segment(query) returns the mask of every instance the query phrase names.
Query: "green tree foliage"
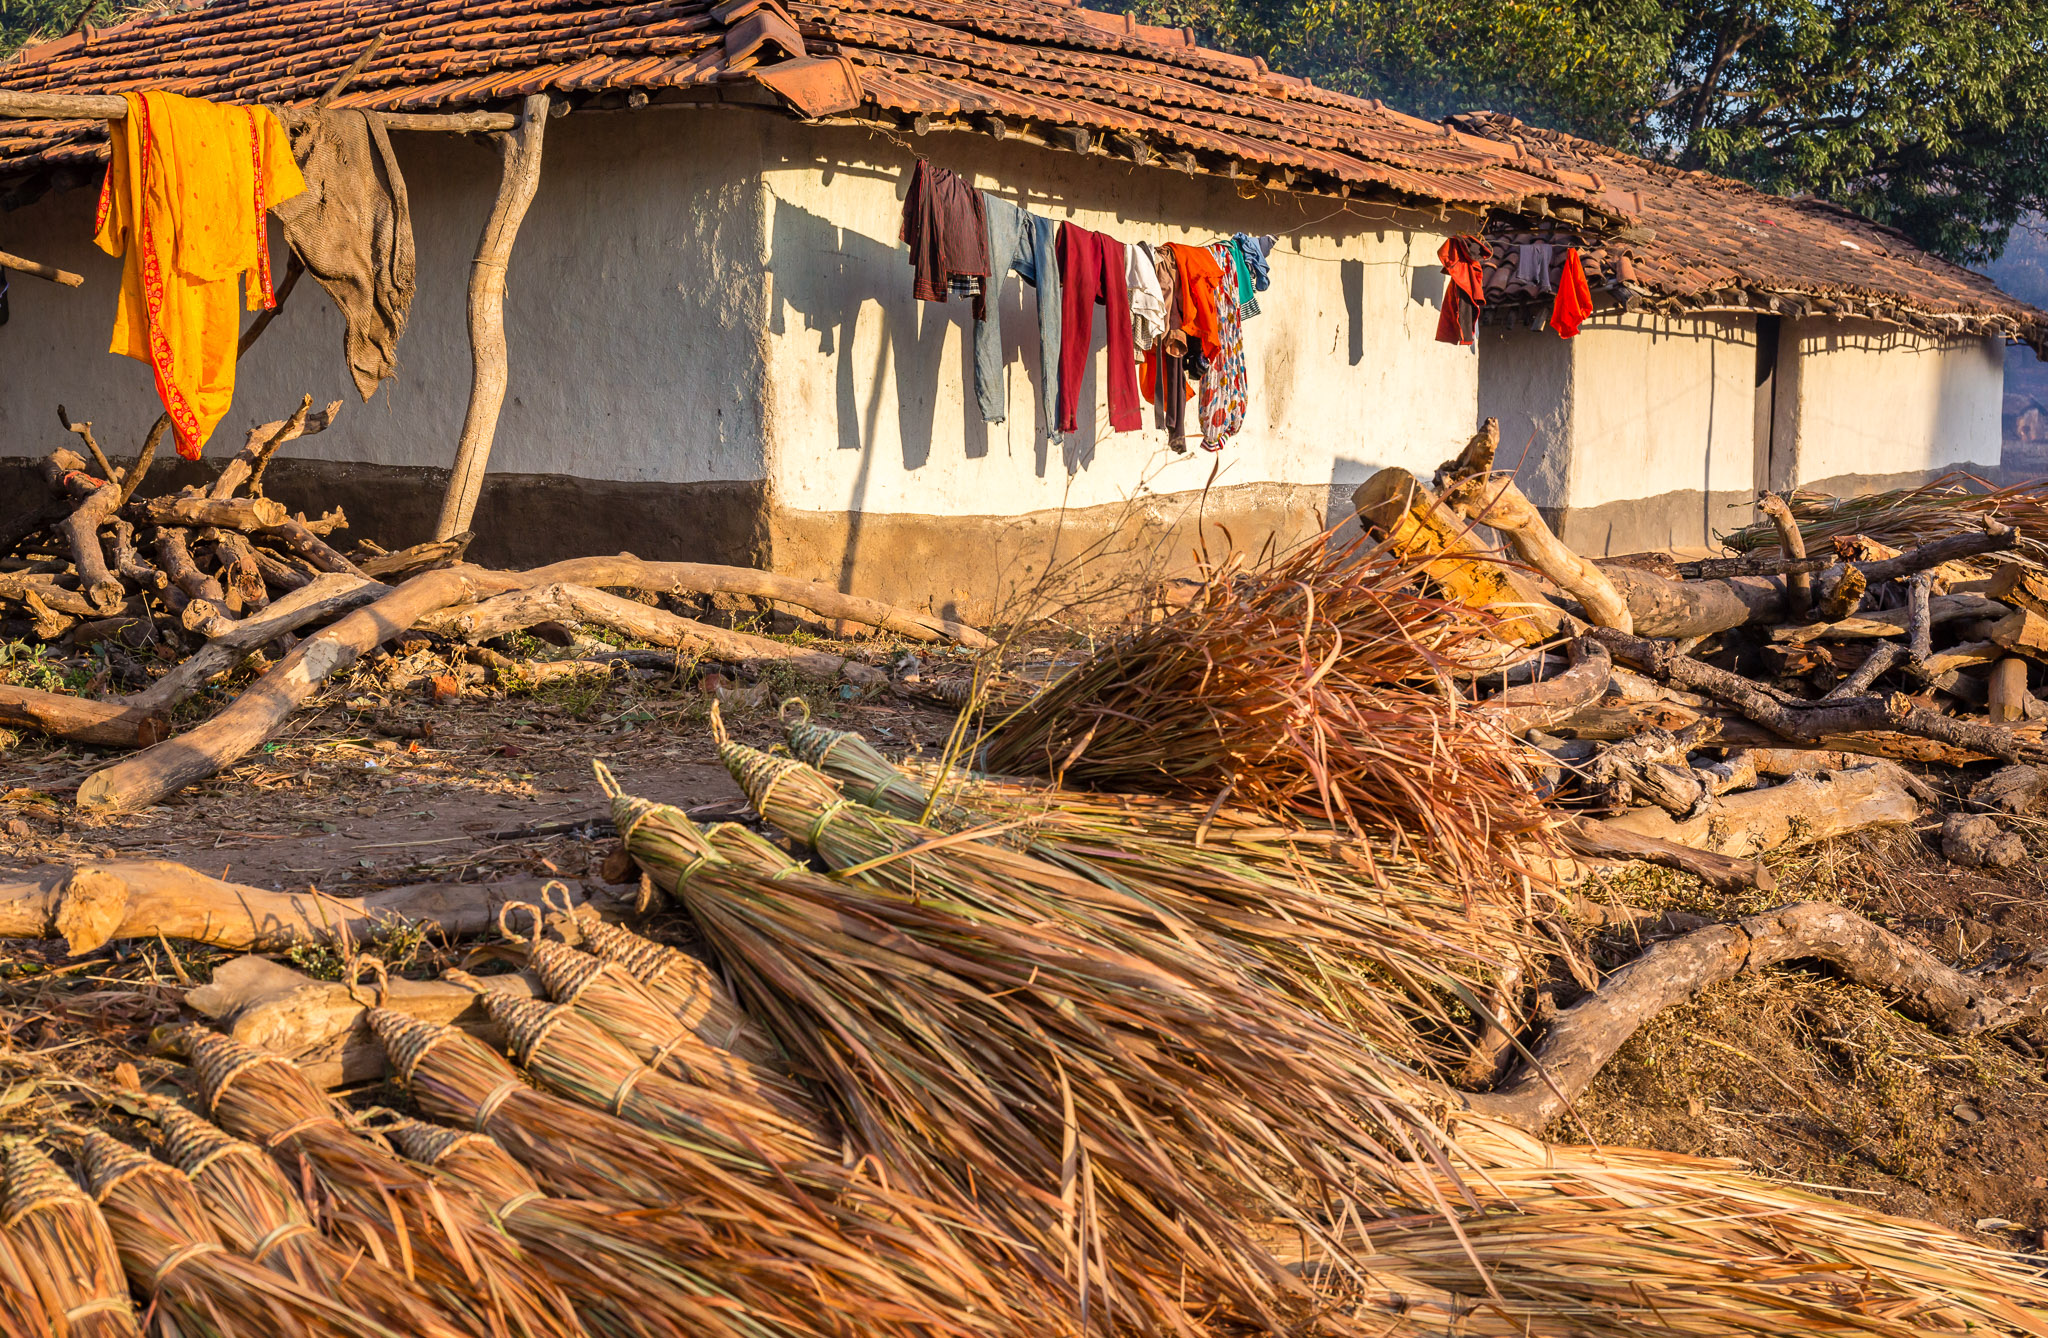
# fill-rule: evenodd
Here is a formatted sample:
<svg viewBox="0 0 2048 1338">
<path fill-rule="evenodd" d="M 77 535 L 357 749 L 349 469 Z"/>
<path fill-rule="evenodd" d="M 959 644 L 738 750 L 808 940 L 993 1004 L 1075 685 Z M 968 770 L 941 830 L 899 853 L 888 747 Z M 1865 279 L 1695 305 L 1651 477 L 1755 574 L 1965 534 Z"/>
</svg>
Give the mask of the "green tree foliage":
<svg viewBox="0 0 2048 1338">
<path fill-rule="evenodd" d="M 105 27 L 148 5 L 148 0 L 0 0 L 0 59 L 5 59 L 30 42 L 50 39 L 74 30 L 82 23 Z"/>
<path fill-rule="evenodd" d="M 1208 40 L 1329 85 L 1429 116 L 1487 106 L 1677 164 L 1732 175 L 1781 193 L 1812 192 L 1905 231 L 1927 249 L 1969 264 L 2000 255 L 2017 220 L 2048 202 L 2048 0 L 1348 0 L 1124 0 L 1132 12 L 1151 22 L 1193 27 Z"/>
</svg>

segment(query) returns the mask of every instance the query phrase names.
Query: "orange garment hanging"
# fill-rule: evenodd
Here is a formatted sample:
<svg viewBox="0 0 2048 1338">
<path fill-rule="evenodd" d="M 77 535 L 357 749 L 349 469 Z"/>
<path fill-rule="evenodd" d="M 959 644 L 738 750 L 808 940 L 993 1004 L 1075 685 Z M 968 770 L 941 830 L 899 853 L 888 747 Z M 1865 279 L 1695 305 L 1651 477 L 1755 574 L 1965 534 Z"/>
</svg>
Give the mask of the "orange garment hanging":
<svg viewBox="0 0 2048 1338">
<path fill-rule="evenodd" d="M 221 105 L 159 92 L 124 94 L 129 113 L 112 138 L 111 158 L 98 207 L 96 242 L 108 254 L 126 256 L 110 351 L 149 363 L 183 458 L 198 459 L 203 444 L 231 405 L 240 322 L 237 279 L 246 274 L 248 308 L 274 307 L 265 221 L 268 208 L 306 189 L 285 133 L 273 114 L 266 109 Z"/>
<path fill-rule="evenodd" d="M 1221 355 L 1221 333 L 1217 302 L 1223 273 L 1221 265 L 1207 247 L 1169 244 L 1172 249 L 1181 286 L 1182 309 L 1185 317 L 1180 331 L 1198 340 L 1205 357 L 1212 360 Z"/>
</svg>

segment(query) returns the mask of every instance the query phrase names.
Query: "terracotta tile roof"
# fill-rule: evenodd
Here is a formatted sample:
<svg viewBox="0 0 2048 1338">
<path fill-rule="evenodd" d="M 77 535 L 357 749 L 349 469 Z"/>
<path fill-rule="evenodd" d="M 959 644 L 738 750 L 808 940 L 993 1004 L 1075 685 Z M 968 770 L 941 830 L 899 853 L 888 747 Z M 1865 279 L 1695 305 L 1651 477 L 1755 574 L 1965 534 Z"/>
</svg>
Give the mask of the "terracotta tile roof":
<svg viewBox="0 0 2048 1338">
<path fill-rule="evenodd" d="M 1420 204 L 1524 209 L 1538 199 L 1603 208 L 1589 180 L 1514 161 L 1513 150 L 1265 69 L 1261 62 L 1199 47 L 1186 34 L 1052 0 L 753 0 L 606 3 L 602 0 L 219 0 L 31 48 L 0 72 L 0 85 L 20 92 L 101 93 L 156 87 L 217 100 L 310 103 L 382 31 L 385 41 L 337 105 L 414 112 L 479 107 L 540 91 L 604 105 L 628 98 L 710 96 L 744 83 L 767 89 L 799 115 L 843 113 L 1047 139 L 1056 144 L 1280 185 Z M 87 165 L 104 155 L 104 124 L 0 121 L 0 175 Z"/>
<path fill-rule="evenodd" d="M 1732 180 L 1652 162 L 1560 132 L 1531 127 L 1500 113 L 1473 113 L 1448 119 L 1455 129 L 1516 149 L 1516 164 L 1538 172 L 1587 174 L 1613 203 L 1633 217 L 1633 226 L 1606 233 L 1562 222 L 1539 224 L 1496 219 L 1487 230 L 1494 254 L 1487 281 L 1489 303 L 1504 315 L 1537 304 L 1547 312 L 1551 297 L 1515 280 L 1516 243 L 1550 241 L 1555 247 L 1578 246 L 1595 296 L 1661 311 L 1737 307 L 1881 319 L 1935 333 L 1995 334 L 2022 339 L 2040 349 L 2048 345 L 2048 315 L 2000 291 L 1991 279 L 1920 251 L 1906 236 L 1825 201 L 1774 195 Z"/>
</svg>

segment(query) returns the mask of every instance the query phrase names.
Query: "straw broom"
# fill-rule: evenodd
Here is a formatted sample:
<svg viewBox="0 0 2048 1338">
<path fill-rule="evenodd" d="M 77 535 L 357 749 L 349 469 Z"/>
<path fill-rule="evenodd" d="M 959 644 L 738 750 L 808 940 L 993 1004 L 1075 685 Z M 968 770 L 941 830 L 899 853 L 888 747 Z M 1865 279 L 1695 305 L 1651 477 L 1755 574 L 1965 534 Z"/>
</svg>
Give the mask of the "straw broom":
<svg viewBox="0 0 2048 1338">
<path fill-rule="evenodd" d="M 229 1249 L 280 1274 L 310 1292 L 336 1299 L 395 1333 L 431 1338 L 456 1338 L 476 1332 L 448 1316 L 420 1288 L 358 1252 L 345 1252 L 322 1237 L 284 1175 L 259 1146 L 227 1135 L 188 1110 L 165 1100 L 144 1100 L 143 1113 L 156 1122 L 165 1157 L 188 1177 L 215 1229 Z"/>
<path fill-rule="evenodd" d="M 132 1287 L 149 1300 L 150 1331 L 165 1338 L 409 1338 L 405 1331 L 390 1329 L 339 1301 L 307 1291 L 279 1273 L 230 1250 L 213 1227 L 190 1181 L 174 1168 L 93 1128 L 79 1132 L 81 1165 L 105 1219 Z"/>
<path fill-rule="evenodd" d="M 1301 814 L 1360 833 L 1378 833 L 1464 886 L 1484 887 L 1515 873 L 1517 846 L 1544 838 L 1554 819 L 1537 797 L 1527 749 L 1460 704 L 1448 670 L 1490 636 L 1490 616 L 1421 595 L 1416 570 L 1389 547 L 1357 542 L 1337 553 L 1317 538 L 1260 572 L 1215 571 L 1188 605 L 1098 654 L 992 729 L 984 751 L 983 770 L 1040 774 L 1100 789 L 1170 790 L 1207 801 L 1228 787 L 1240 804 L 1277 815 Z"/>
<path fill-rule="evenodd" d="M 32 1274 L 6 1231 L 0 1228 L 0 1336 L 7 1338 L 44 1338 L 57 1331 L 56 1323 L 44 1308 Z"/>
<path fill-rule="evenodd" d="M 987 1332 L 1004 1318 L 977 1288 L 987 1281 L 955 1261 L 958 1278 L 947 1273 L 938 1259 L 919 1259 L 929 1270 L 911 1278 L 895 1270 L 911 1261 L 907 1252 L 878 1256 L 848 1238 L 808 1203 L 757 1185 L 712 1160 L 606 1113 L 530 1088 L 504 1058 L 459 1030 L 376 1007 L 367 1018 L 397 1076 L 422 1111 L 435 1120 L 489 1135 L 552 1192 L 569 1197 L 684 1209 L 721 1222 L 751 1249 L 784 1254 L 807 1264 L 806 1287 L 827 1310 L 866 1318 L 875 1332 L 957 1336 Z"/>
<path fill-rule="evenodd" d="M 705 1042 L 666 1002 L 623 966 L 542 936 L 541 916 L 535 907 L 532 937 L 520 942 L 509 930 L 510 915 L 525 903 L 511 903 L 500 911 L 500 932 L 525 949 L 528 965 L 539 977 L 550 1000 L 576 1009 L 644 1064 L 671 1078 L 727 1095 L 754 1108 L 740 1115 L 765 1125 L 789 1127 L 822 1144 L 836 1145 L 837 1138 L 815 1097 L 787 1075 Z M 774 1048 L 750 1023 L 748 1028 L 766 1048 Z"/>
<path fill-rule="evenodd" d="M 742 828 L 702 833 L 679 811 L 614 794 L 614 817 L 640 865 L 684 901 L 757 1014 L 831 1089 L 855 1144 L 925 1194 L 966 1199 L 989 1214 L 1036 1268 L 1051 1263 L 1068 1289 L 1069 1318 L 1116 1323 L 1169 1332 L 1219 1304 L 1270 1327 L 1299 1321 L 1316 1302 L 1242 1227 L 1246 1212 L 1268 1210 L 1315 1239 L 1347 1200 L 1330 1186 L 1352 1177 L 1373 1141 L 1352 1110 L 1395 1112 L 1350 1070 L 1308 1058 L 1321 1047 L 1344 1048 L 1341 1037 L 1299 1034 L 1277 1001 L 1221 1010 L 1200 987 L 1070 935 L 1046 921 L 963 915 L 950 888 L 933 883 L 922 903 L 887 897 L 806 871 Z"/>
<path fill-rule="evenodd" d="M 8 1236 L 34 1289 L 34 1301 L 54 1323 L 49 1331 L 57 1338 L 138 1338 L 140 1331 L 117 1250 L 101 1211 L 44 1152 L 25 1140 L 14 1140 L 5 1147 L 4 1198 L 0 1198 L 0 1231 Z"/>
<path fill-rule="evenodd" d="M 1452 1010 L 1483 993 L 1500 963 L 1532 959 L 1535 946 L 1517 923 L 1520 908 L 1487 898 L 1466 907 L 1433 876 L 1405 861 L 1382 856 L 1370 881 L 1306 851 L 1295 850 L 1284 863 L 1247 859 L 1228 838 L 1204 842 L 1214 811 L 1184 804 L 1168 834 L 1157 832 L 1144 818 L 1159 819 L 1165 800 L 1119 812 L 1109 796 L 1093 798 L 1046 791 L 974 792 L 981 811 L 940 801 L 858 737 L 803 721 L 789 725 L 790 746 L 796 757 L 823 771 L 859 802 L 910 821 L 946 809 L 940 828 L 993 827 L 995 839 L 1107 887 L 1170 906 L 1200 932 L 1241 951 L 1241 964 L 1298 1002 L 1344 1021 L 1387 1054 L 1411 1063 L 1457 1064 L 1468 1052 Z"/>
<path fill-rule="evenodd" d="M 443 978 L 475 993 L 507 1039 L 513 1061 L 543 1088 L 655 1134 L 743 1174 L 773 1177 L 775 1167 L 817 1162 L 831 1154 L 808 1130 L 758 1103 L 676 1077 L 646 1065 L 582 1010 L 571 1005 L 519 998 L 455 969 Z"/>
<path fill-rule="evenodd" d="M 743 1062 L 775 1072 L 786 1070 L 787 1062 L 779 1047 L 740 1008 L 708 966 L 691 955 L 635 934 L 626 927 L 592 917 L 577 921 L 578 930 L 593 955 L 626 971 L 704 1043 L 716 1050 L 730 1052 Z"/>
<path fill-rule="evenodd" d="M 527 1275 L 514 1243 L 492 1227 L 475 1202 L 443 1191 L 432 1179 L 385 1148 L 350 1131 L 345 1110 L 305 1080 L 290 1061 L 201 1028 L 182 1032 L 206 1109 L 225 1130 L 268 1148 L 288 1177 L 310 1186 L 306 1194 L 324 1229 L 419 1285 L 467 1326 L 500 1338 L 555 1338 L 582 1333 L 568 1299 L 556 1289 Z"/>
<path fill-rule="evenodd" d="M 684 1212 L 642 1209 L 548 1196 L 525 1168 L 487 1136 L 388 1115 L 382 1130 L 412 1159 L 484 1202 L 529 1253 L 535 1264 L 576 1295 L 591 1327 L 601 1332 L 654 1336 L 682 1332 L 714 1338 L 770 1338 L 839 1332 L 843 1326 L 803 1303 L 809 1292 L 802 1265 L 787 1256 L 743 1252 L 735 1241 L 717 1241 L 704 1223 Z"/>
</svg>

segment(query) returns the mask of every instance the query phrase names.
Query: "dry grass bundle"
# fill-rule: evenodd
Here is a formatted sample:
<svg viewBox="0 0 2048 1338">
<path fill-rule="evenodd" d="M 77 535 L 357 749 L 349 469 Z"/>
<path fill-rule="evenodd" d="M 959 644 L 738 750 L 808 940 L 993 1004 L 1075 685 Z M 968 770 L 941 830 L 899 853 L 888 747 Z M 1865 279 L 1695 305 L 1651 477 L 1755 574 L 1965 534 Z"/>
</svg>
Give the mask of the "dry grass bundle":
<svg viewBox="0 0 2048 1338">
<path fill-rule="evenodd" d="M 44 1308 L 29 1267 L 4 1229 L 0 1229 L 0 1338 L 45 1338 L 59 1331 L 56 1322 Z"/>
<path fill-rule="evenodd" d="M 1359 832 L 1376 832 L 1474 887 L 1498 884 L 1517 844 L 1550 828 L 1521 745 L 1461 707 L 1445 669 L 1488 637 L 1483 617 L 1419 593 L 1415 572 L 1388 549 L 1358 543 L 1338 553 L 1314 541 L 1261 571 L 1217 570 L 1187 606 L 1099 653 L 993 729 L 986 748 L 985 770 L 1051 775 L 1092 788 L 1177 791 L 1208 800 L 1223 792 L 1255 810 L 1308 816 Z"/>
<path fill-rule="evenodd" d="M 853 1330 L 836 1315 L 818 1313 L 810 1304 L 802 1261 L 787 1256 L 751 1254 L 715 1237 L 707 1225 L 688 1214 L 548 1196 L 525 1168 L 487 1136 L 391 1116 L 382 1129 L 409 1157 L 485 1203 L 526 1250 L 532 1263 L 574 1295 L 587 1320 L 597 1332 L 660 1338 L 682 1332 L 712 1338 L 765 1338 L 839 1335 Z"/>
<path fill-rule="evenodd" d="M 2038 560 L 2048 552 L 2024 536 L 2048 534 L 2048 480 L 2034 480 L 2000 488 L 1968 471 L 1950 471 L 1921 486 L 1842 498 L 1799 489 L 1787 499 L 1809 552 L 1818 552 L 1822 542 L 1859 534 L 1896 548 L 1906 549 L 1954 534 L 1979 533 L 1988 519 L 2022 530 L 2021 547 Z M 1762 518 L 1722 538 L 1725 546 L 1738 552 L 1778 552 L 1782 543 L 1771 521 Z"/>
<path fill-rule="evenodd" d="M 1758 1180 L 1735 1164 L 1640 1150 L 1546 1147 L 1521 1137 L 1493 1143 L 1482 1133 L 1472 1145 L 1492 1162 L 1482 1210 L 1465 1217 L 1457 1231 L 1427 1218 L 1362 1223 L 1371 1281 L 1347 1292 L 1367 1315 L 1390 1312 L 1478 1338 L 1670 1335 L 1675 1338 L 1709 1335 L 1855 1334 L 1895 1336 L 1933 1332 L 2048 1334 L 2048 1291 L 2037 1262 L 1991 1250 L 1932 1226 L 1877 1214 L 1793 1187 Z"/>
<path fill-rule="evenodd" d="M 979 825 L 994 830 L 994 838 L 1121 893 L 1166 906 L 1217 944 L 1238 947 L 1244 965 L 1267 984 L 1368 1036 L 1382 1052 L 1410 1063 L 1457 1064 L 1470 1047 L 1459 1031 L 1464 1000 L 1481 995 L 1499 965 L 1542 955 L 1509 907 L 1488 901 L 1473 905 L 1414 863 L 1382 855 L 1374 880 L 1328 856 L 1329 844 L 1296 843 L 1240 812 L 1222 824 L 1209 806 L 1155 797 L 1077 794 L 1055 789 L 956 783 L 944 803 L 858 737 L 804 722 L 789 728 L 791 751 L 830 776 L 858 801 L 914 821 L 928 811 L 946 810 L 936 826 L 956 831 Z M 1232 832 L 1257 831 L 1261 840 L 1232 840 Z"/>
<path fill-rule="evenodd" d="M 368 1019 L 399 1077 L 422 1111 L 437 1120 L 489 1135 L 549 1189 L 561 1196 L 671 1208 L 718 1223 L 751 1255 L 781 1255 L 805 1263 L 803 1287 L 825 1313 L 842 1313 L 869 1327 L 864 1332 L 962 1336 L 995 1332 L 1006 1317 L 990 1302 L 993 1289 L 963 1258 L 920 1255 L 906 1233 L 898 1249 L 882 1249 L 882 1225 L 873 1223 L 876 1240 L 847 1235 L 843 1221 L 781 1187 L 762 1186 L 681 1144 L 595 1109 L 532 1089 L 503 1057 L 464 1032 L 376 1007 Z"/>
<path fill-rule="evenodd" d="M 709 966 L 690 955 L 636 934 L 620 925 L 591 918 L 578 921 L 578 929 L 595 956 L 626 971 L 703 1041 L 716 1050 L 731 1052 L 744 1062 L 777 1071 L 787 1068 L 781 1051 L 742 1010 Z"/>
<path fill-rule="evenodd" d="M 305 1198 L 326 1232 L 366 1251 L 370 1258 L 421 1285 L 441 1306 L 462 1317 L 465 1327 L 520 1338 L 566 1338 L 582 1330 L 562 1292 L 527 1273 L 513 1243 L 491 1225 L 476 1202 L 447 1192 L 422 1171 L 347 1127 L 347 1112 L 308 1082 L 287 1059 L 194 1027 L 183 1033 L 206 1109 L 225 1130 L 268 1148 L 291 1180 L 309 1186 Z"/>
<path fill-rule="evenodd" d="M 757 1015 L 831 1090 L 853 1142 L 921 1193 L 986 1214 L 1043 1282 L 1064 1288 L 1063 1318 L 1080 1326 L 1128 1324 L 1140 1331 L 1176 1331 L 1218 1312 L 1278 1329 L 1309 1322 L 1318 1300 L 1246 1231 L 1246 1218 L 1271 1215 L 1315 1241 L 1351 1210 L 1361 1182 L 1407 1183 L 1436 1140 L 1426 1121 L 1390 1093 L 1386 1069 L 1345 1037 L 1270 995 L 1258 996 L 1203 968 L 1179 976 L 1066 931 L 1059 920 L 932 876 L 913 899 L 814 874 L 744 828 L 698 829 L 678 810 L 614 794 L 614 815 L 636 860 L 688 907 Z"/>
<path fill-rule="evenodd" d="M 229 1136 L 188 1110 L 167 1101 L 148 1101 L 144 1112 L 158 1124 L 165 1157 L 188 1177 L 215 1229 L 231 1250 L 282 1275 L 314 1294 L 332 1297 L 393 1332 L 425 1338 L 456 1338 L 481 1331 L 457 1326 L 420 1288 L 358 1252 L 343 1252 L 319 1234 L 297 1194 L 265 1152 L 255 1144 Z"/>
<path fill-rule="evenodd" d="M 118 1252 L 99 1208 L 44 1152 L 25 1140 L 14 1140 L 5 1148 L 4 1197 L 0 1197 L 0 1231 L 7 1235 L 34 1289 L 33 1303 L 24 1296 L 23 1311 L 32 1303 L 55 1323 L 49 1331 L 58 1338 L 136 1338 L 140 1331 Z"/>
<path fill-rule="evenodd" d="M 212 1225 L 189 1179 L 176 1169 L 95 1129 L 82 1132 L 79 1158 L 133 1288 L 148 1299 L 152 1333 L 167 1338 L 409 1338 L 404 1331 L 386 1327 L 338 1300 L 307 1291 L 283 1275 L 230 1250 Z"/>
<path fill-rule="evenodd" d="M 530 999 L 495 990 L 461 971 L 448 971 L 444 978 L 475 993 L 505 1036 L 515 1064 L 547 1090 L 676 1142 L 692 1155 L 705 1157 L 744 1174 L 770 1179 L 782 1167 L 819 1162 L 830 1154 L 809 1129 L 748 1098 L 672 1076 L 645 1064 L 586 1013 L 573 1006 Z"/>
<path fill-rule="evenodd" d="M 529 967 L 539 976 L 550 999 L 575 1008 L 639 1060 L 671 1078 L 719 1092 L 760 1109 L 759 1121 L 770 1128 L 779 1123 L 799 1130 L 821 1143 L 837 1146 L 837 1135 L 815 1097 L 780 1069 L 744 1059 L 730 1050 L 711 1045 L 682 1021 L 672 1007 L 622 965 L 543 937 L 537 913 L 533 935 L 523 943 Z M 637 960 L 648 960 L 657 981 L 662 976 L 660 955 L 633 951 L 632 939 L 650 948 L 673 952 L 619 927 L 610 942 Z M 774 1047 L 750 1022 L 747 1028 L 761 1050 Z"/>
</svg>

